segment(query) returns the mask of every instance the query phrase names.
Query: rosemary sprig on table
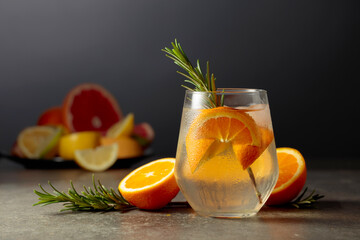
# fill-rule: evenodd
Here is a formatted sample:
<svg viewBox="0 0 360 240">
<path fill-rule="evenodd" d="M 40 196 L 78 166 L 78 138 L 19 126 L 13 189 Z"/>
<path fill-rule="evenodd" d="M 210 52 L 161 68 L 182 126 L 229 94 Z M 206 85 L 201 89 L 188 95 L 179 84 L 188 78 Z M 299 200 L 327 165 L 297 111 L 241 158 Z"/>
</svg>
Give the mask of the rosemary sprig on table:
<svg viewBox="0 0 360 240">
<path fill-rule="evenodd" d="M 34 189 L 34 193 L 39 196 L 37 203 L 33 204 L 33 206 L 39 205 L 44 206 L 51 204 L 58 203 L 63 203 L 64 208 L 60 210 L 60 212 L 67 211 L 123 211 L 123 212 L 131 210 L 139 209 L 126 201 L 119 191 L 115 191 L 111 188 L 109 189 L 102 185 L 99 179 L 96 183 L 94 175 L 92 175 L 92 180 L 93 188 L 83 186 L 84 190 L 80 193 L 76 190 L 71 180 L 70 183 L 71 187 L 68 189 L 68 193 L 62 192 L 57 189 L 52 185 L 50 181 L 48 183 L 53 190 L 53 194 L 47 192 L 39 183 L 39 186 L 42 192 L 35 190 Z M 167 204 L 166 208 L 181 207 L 189 207 L 189 204 L 186 202 L 171 202 Z"/>
<path fill-rule="evenodd" d="M 308 196 L 304 197 L 305 193 L 307 192 L 308 188 L 306 187 L 302 193 L 294 200 L 287 204 L 285 205 L 291 206 L 297 208 L 309 208 L 313 207 L 313 204 L 318 200 L 324 197 L 324 195 L 315 194 L 315 190 L 312 191 Z"/>
<path fill-rule="evenodd" d="M 102 185 L 99 179 L 96 183 L 96 181 L 93 174 L 92 179 L 93 188 L 84 186 L 84 190 L 79 194 L 70 180 L 71 187 L 68 189 L 68 193 L 61 192 L 57 189 L 49 182 L 48 183 L 53 190 L 53 195 L 47 191 L 39 184 L 39 186 L 42 192 L 34 190 L 34 193 L 39 196 L 37 203 L 33 204 L 33 206 L 39 205 L 44 206 L 57 203 L 63 203 L 64 208 L 59 212 L 68 211 L 127 211 L 137 209 L 137 208 L 126 201 L 119 192 L 115 192 L 112 188 L 109 189 Z M 323 195 L 315 194 L 315 190 L 304 198 L 304 196 L 308 188 L 305 188 L 302 194 L 292 202 L 278 206 L 281 207 L 292 207 L 300 209 L 303 208 L 310 208 L 320 199 L 324 197 Z M 190 207 L 187 202 L 171 202 L 165 207 Z"/>
<path fill-rule="evenodd" d="M 35 190 L 33 192 L 39 196 L 39 201 L 33 205 L 41 205 L 43 206 L 55 203 L 63 203 L 64 208 L 60 211 L 90 211 L 103 210 L 101 211 L 119 210 L 124 211 L 136 208 L 129 203 L 128 203 L 119 192 L 115 192 L 112 188 L 108 189 L 101 184 L 100 180 L 96 183 L 95 179 L 93 174 L 92 178 L 93 188 L 83 186 L 84 190 L 79 195 L 73 184 L 71 180 L 70 182 L 71 188 L 69 188 L 68 193 L 62 192 L 58 190 L 52 185 L 50 181 L 48 183 L 53 190 L 54 190 L 53 194 L 47 192 L 39 183 L 39 187 L 41 188 L 42 192 Z"/>
</svg>

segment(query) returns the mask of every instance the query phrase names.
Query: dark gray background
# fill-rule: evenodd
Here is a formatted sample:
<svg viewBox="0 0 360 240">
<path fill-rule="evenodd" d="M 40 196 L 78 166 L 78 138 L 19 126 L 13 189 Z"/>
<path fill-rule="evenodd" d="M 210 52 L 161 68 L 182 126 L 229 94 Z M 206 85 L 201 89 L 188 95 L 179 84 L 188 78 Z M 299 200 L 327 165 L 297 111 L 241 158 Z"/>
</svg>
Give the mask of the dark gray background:
<svg viewBox="0 0 360 240">
<path fill-rule="evenodd" d="M 268 90 L 277 146 L 289 146 L 297 148 L 307 157 L 320 158 L 358 158 L 359 130 L 358 83 L 360 79 L 360 1 L 352 0 L 306 1 L 250 1 L 126 0 L 0 0 L 0 149 L 9 149 L 22 128 L 35 124 L 39 114 L 47 108 L 61 104 L 65 95 L 72 87 L 84 82 L 99 83 L 109 90 L 118 101 L 124 113 L 134 112 L 136 122 L 148 121 L 154 128 L 157 134 L 153 147 L 156 154 L 162 156 L 175 156 L 184 93 L 182 77 L 175 73 L 177 67 L 159 51 L 177 37 L 193 62 L 198 58 L 203 62 L 210 60 L 211 68 L 217 78 L 219 87 L 239 87 L 262 88 Z"/>
</svg>

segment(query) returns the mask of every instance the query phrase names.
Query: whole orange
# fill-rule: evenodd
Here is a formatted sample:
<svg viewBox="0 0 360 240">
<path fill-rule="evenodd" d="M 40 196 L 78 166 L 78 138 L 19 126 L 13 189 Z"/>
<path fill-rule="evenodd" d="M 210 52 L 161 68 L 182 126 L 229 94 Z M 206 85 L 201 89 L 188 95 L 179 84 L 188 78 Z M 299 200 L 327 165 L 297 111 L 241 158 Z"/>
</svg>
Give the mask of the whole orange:
<svg viewBox="0 0 360 240">
<path fill-rule="evenodd" d="M 61 106 L 54 106 L 56 107 L 52 107 L 44 111 L 39 117 L 37 123 L 37 125 L 65 125 L 63 124 L 62 115 L 62 110 Z"/>
</svg>

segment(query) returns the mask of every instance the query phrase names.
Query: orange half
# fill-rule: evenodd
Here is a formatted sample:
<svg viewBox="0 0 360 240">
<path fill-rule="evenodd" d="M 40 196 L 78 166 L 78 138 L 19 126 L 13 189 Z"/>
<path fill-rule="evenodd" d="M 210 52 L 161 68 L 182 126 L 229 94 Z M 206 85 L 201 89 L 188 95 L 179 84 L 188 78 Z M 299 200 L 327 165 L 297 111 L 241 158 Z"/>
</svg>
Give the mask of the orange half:
<svg viewBox="0 0 360 240">
<path fill-rule="evenodd" d="M 201 112 L 193 122 L 186 137 L 186 146 L 188 161 L 192 172 L 195 172 L 200 165 L 208 159 L 222 152 L 229 147 L 230 144 L 235 155 L 244 169 L 248 168 L 260 155 L 272 141 L 273 137 L 272 131 L 267 129 L 258 127 L 253 118 L 244 111 L 228 107 L 219 107 L 215 108 L 202 110 Z"/>
<path fill-rule="evenodd" d="M 276 184 L 274 189 L 266 203 L 268 205 L 280 205 L 289 202 L 293 199 L 300 193 L 302 189 L 305 184 L 307 175 L 305 161 L 303 157 L 299 151 L 293 148 L 287 148 L 277 148 L 277 154 L 279 169 L 279 176 Z"/>
<path fill-rule="evenodd" d="M 133 205 L 141 209 L 156 209 L 164 207 L 168 203 L 176 196 L 179 191 L 179 188 L 176 182 L 174 174 L 175 158 L 165 158 L 163 159 L 155 160 L 136 169 L 126 176 L 120 183 L 118 188 L 120 192 L 127 201 Z"/>
</svg>

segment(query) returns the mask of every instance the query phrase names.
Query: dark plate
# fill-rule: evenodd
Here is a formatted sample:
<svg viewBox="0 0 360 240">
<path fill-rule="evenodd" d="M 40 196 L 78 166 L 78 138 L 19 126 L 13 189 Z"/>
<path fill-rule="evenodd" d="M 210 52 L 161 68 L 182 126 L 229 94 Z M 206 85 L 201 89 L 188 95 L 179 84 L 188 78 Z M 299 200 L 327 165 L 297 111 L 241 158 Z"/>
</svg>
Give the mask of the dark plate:
<svg viewBox="0 0 360 240">
<path fill-rule="evenodd" d="M 53 169 L 76 168 L 80 167 L 72 160 L 66 160 L 60 157 L 56 157 L 52 159 L 30 159 L 17 157 L 7 153 L 3 151 L 0 151 L 0 158 L 5 158 L 18 163 L 29 169 Z M 143 156 L 134 158 L 122 159 L 118 159 L 116 162 L 111 168 L 126 168 L 131 166 L 131 165 L 141 161 L 153 155 L 151 149 L 147 149 Z"/>
</svg>

